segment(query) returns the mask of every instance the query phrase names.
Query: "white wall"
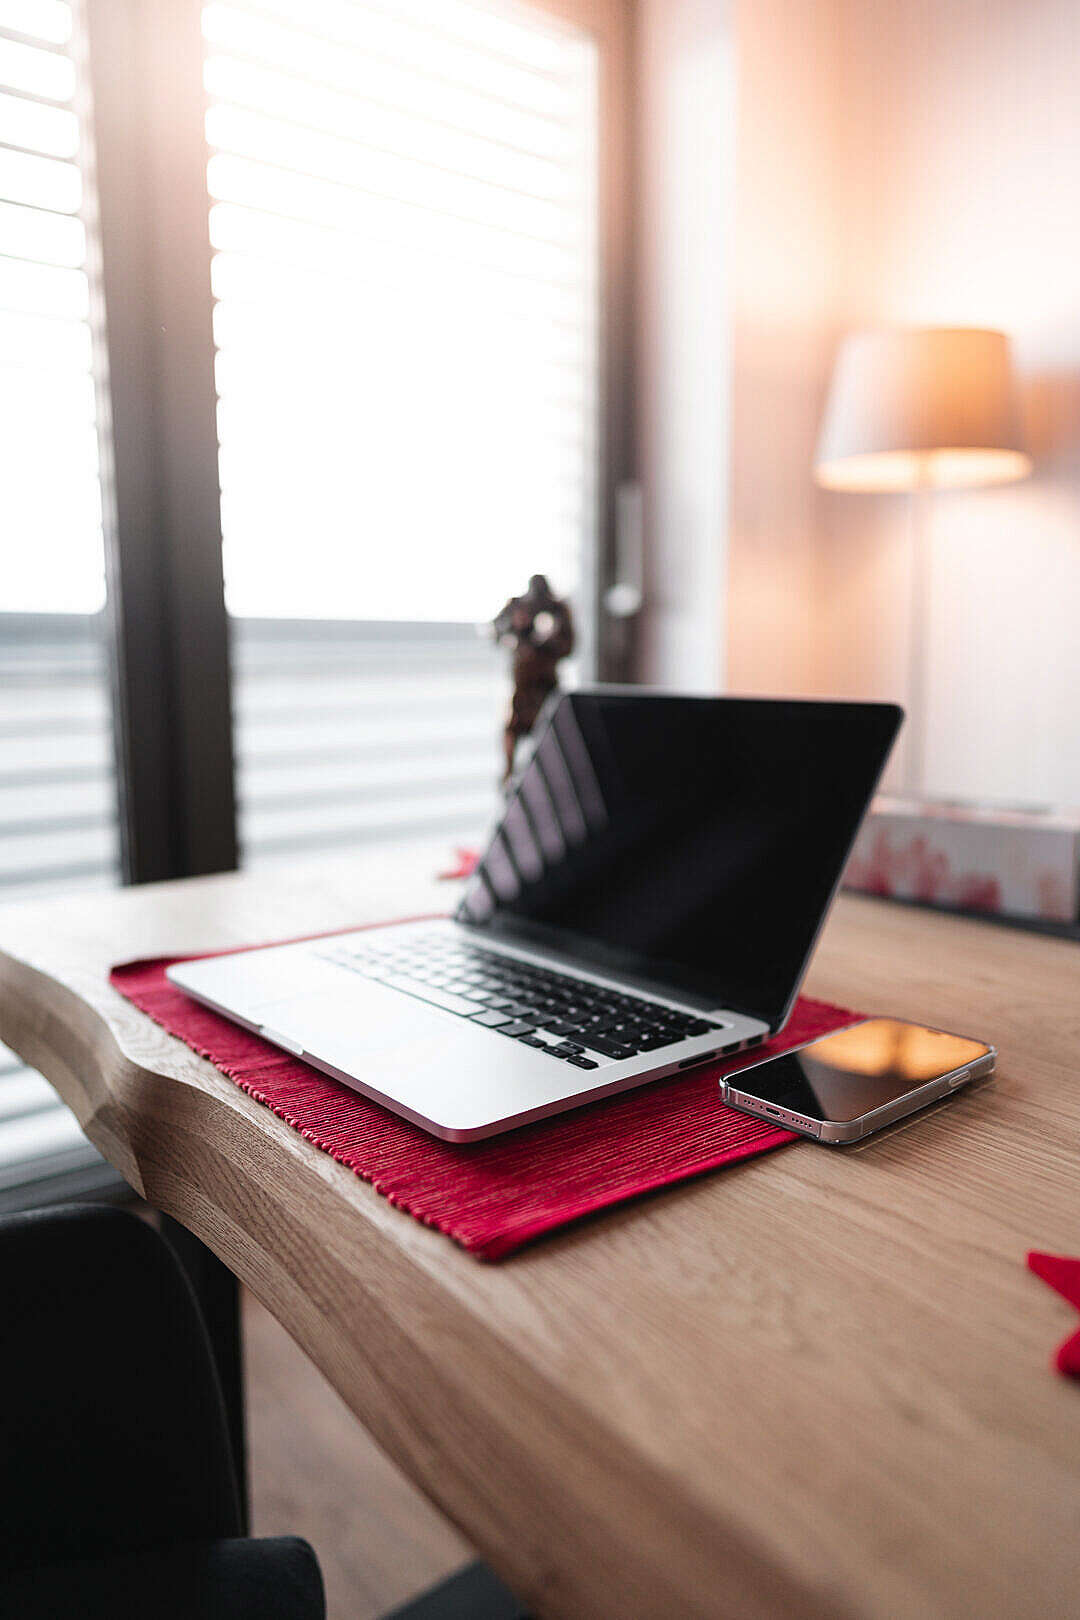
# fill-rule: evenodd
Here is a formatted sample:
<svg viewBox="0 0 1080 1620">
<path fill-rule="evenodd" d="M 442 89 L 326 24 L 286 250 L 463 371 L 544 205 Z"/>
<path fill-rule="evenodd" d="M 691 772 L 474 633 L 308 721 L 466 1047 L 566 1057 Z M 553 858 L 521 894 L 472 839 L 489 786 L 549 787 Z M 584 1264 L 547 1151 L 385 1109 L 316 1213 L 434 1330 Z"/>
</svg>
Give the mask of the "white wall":
<svg viewBox="0 0 1080 1620">
<path fill-rule="evenodd" d="M 635 200 L 638 254 L 638 459 L 645 490 L 646 605 L 638 628 L 640 679 L 686 690 L 716 690 L 724 663 L 724 584 L 727 562 L 730 323 L 729 250 L 731 231 L 734 114 L 729 0 L 642 0 L 636 12 L 640 190 Z"/>
<path fill-rule="evenodd" d="M 731 689 L 905 699 L 910 555 L 907 507 L 901 498 L 821 493 L 811 481 L 813 447 L 833 350 L 843 331 L 863 324 L 909 322 L 998 325 L 1014 335 L 1036 476 L 1019 486 L 936 497 L 931 518 L 934 564 L 929 663 L 928 788 L 936 794 L 1020 803 L 1080 803 L 1080 345 L 1080 0 L 667 0 L 641 0 L 638 46 L 644 173 L 638 218 L 644 358 L 639 397 L 652 548 L 652 602 L 644 627 L 644 678 L 698 686 L 712 675 Z"/>
<path fill-rule="evenodd" d="M 807 692 L 821 685 L 812 653 L 821 628 L 818 538 L 821 497 L 807 476 L 835 333 L 837 232 L 834 133 L 839 97 L 838 0 L 640 0 L 636 14 L 641 188 L 638 197 L 639 462 L 645 486 L 649 551 L 648 600 L 640 630 L 640 676 L 647 681 L 707 689 Z"/>
<path fill-rule="evenodd" d="M 903 6 L 844 0 L 845 61 L 852 91 L 845 136 L 848 195 L 843 221 L 849 321 L 899 321 L 1003 327 L 1014 336 L 1036 477 L 1010 488 L 939 497 L 933 509 L 933 608 L 929 630 L 928 787 L 944 795 L 1080 805 L 1080 265 L 1080 6 L 1073 0 L 911 0 Z M 824 530 L 827 576 L 836 600 L 833 644 L 846 650 L 831 674 L 840 690 L 893 686 L 905 633 L 894 503 L 835 495 L 836 533 Z M 852 650 L 854 628 L 870 619 L 877 631 Z M 862 582 L 858 599 L 843 584 L 849 574 Z"/>
<path fill-rule="evenodd" d="M 1036 475 L 1024 485 L 936 497 L 931 520 L 934 559 L 929 661 L 928 789 L 941 795 L 1029 803 L 1080 803 L 1080 225 L 1080 7 L 1075 0 L 842 0 L 843 115 L 837 176 L 841 187 L 839 300 L 846 325 L 898 322 L 990 325 L 1014 335 Z M 904 697 L 908 550 L 904 504 L 891 497 L 824 495 L 820 547 L 829 632 L 817 658 L 818 681 L 840 693 Z"/>
<path fill-rule="evenodd" d="M 733 349 L 730 531 L 727 616 L 729 690 L 803 695 L 827 689 L 817 652 L 823 632 L 819 545 L 821 497 L 809 474 L 838 318 L 838 113 L 842 103 L 837 0 L 737 0 L 734 11 L 736 65 L 735 206 L 732 225 Z"/>
</svg>

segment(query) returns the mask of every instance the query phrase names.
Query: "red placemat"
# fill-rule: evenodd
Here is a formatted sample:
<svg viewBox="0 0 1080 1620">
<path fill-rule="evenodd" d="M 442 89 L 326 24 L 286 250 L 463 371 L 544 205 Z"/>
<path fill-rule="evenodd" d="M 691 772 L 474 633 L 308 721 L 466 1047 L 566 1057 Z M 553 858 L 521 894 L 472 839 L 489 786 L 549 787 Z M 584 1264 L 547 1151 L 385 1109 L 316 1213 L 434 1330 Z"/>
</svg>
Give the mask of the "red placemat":
<svg viewBox="0 0 1080 1620">
<path fill-rule="evenodd" d="M 190 999 L 164 976 L 174 957 L 126 963 L 111 970 L 111 982 L 124 996 L 314 1143 L 370 1183 L 396 1206 L 450 1236 L 479 1257 L 496 1261 L 538 1236 L 607 1206 L 799 1139 L 767 1123 L 726 1108 L 719 1100 L 718 1076 L 854 1021 L 859 1013 L 802 997 L 781 1036 L 747 1054 L 645 1086 L 475 1144 L 445 1143 Z"/>
</svg>

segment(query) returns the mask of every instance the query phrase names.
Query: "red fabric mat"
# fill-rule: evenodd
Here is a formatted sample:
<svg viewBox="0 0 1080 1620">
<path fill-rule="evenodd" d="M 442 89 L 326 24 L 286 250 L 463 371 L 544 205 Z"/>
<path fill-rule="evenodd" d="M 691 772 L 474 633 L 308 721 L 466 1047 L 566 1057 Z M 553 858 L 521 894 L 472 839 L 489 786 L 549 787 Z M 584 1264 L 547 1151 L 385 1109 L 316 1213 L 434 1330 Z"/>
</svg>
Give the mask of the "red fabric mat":
<svg viewBox="0 0 1080 1620">
<path fill-rule="evenodd" d="M 532 1239 L 607 1206 L 798 1139 L 790 1133 L 721 1105 L 717 1077 L 856 1020 L 858 1013 L 802 997 L 781 1036 L 748 1054 L 643 1087 L 479 1143 L 454 1145 L 439 1140 L 190 999 L 164 977 L 172 958 L 127 963 L 112 969 L 111 982 L 128 999 L 323 1150 L 373 1184 L 392 1203 L 488 1261 L 502 1258 Z"/>
</svg>

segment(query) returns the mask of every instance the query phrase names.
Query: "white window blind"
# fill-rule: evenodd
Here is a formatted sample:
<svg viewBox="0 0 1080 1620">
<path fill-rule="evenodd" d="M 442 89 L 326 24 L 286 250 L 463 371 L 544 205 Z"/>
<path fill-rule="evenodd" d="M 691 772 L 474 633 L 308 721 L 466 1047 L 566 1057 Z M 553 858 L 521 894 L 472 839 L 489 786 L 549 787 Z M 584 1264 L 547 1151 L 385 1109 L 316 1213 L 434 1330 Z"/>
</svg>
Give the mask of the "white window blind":
<svg viewBox="0 0 1080 1620">
<path fill-rule="evenodd" d="M 424 836 L 448 846 L 480 837 L 497 804 L 500 713 L 507 699 L 506 658 L 475 633 L 536 570 L 573 596 L 593 564 L 597 436 L 597 44 L 532 7 L 478 0 L 217 0 L 203 8 L 226 598 L 231 612 L 240 842 L 245 863 Z"/>
<path fill-rule="evenodd" d="M 109 695 L 101 627 L 104 575 L 85 234 L 79 215 L 82 197 L 71 8 L 59 0 L 0 0 L 0 736 L 0 900 L 111 884 L 118 880 L 118 841 Z M 0 1047 L 0 1208 L 102 1188 L 116 1180 L 45 1081 Z"/>
<path fill-rule="evenodd" d="M 591 561 L 596 481 L 597 205 L 597 48 L 592 38 L 529 7 L 464 0 L 218 0 L 204 7 L 221 478 L 227 600 L 233 614 L 344 619 L 464 622 L 486 619 L 538 569 L 572 593 Z"/>
<path fill-rule="evenodd" d="M 0 0 L 0 536 L 0 899 L 65 886 L 108 883 L 117 877 L 117 833 L 110 705 L 99 617 L 105 596 L 85 229 L 79 215 L 82 197 L 71 8 L 57 0 Z"/>
<path fill-rule="evenodd" d="M 79 216 L 82 190 L 78 121 L 74 110 L 75 68 L 70 54 L 71 10 L 59 0 L 0 0 L 0 457 L 0 516 L 5 538 L 0 605 L 5 611 L 93 613 L 104 604 L 104 580 L 84 229 Z"/>
</svg>

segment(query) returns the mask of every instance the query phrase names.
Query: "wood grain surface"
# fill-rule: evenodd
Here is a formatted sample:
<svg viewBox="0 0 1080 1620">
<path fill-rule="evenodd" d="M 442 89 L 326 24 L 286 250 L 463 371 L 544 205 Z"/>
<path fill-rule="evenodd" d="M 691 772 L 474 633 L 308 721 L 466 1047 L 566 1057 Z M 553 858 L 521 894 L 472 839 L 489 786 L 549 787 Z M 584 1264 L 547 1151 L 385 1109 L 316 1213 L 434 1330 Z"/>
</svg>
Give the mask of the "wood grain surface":
<svg viewBox="0 0 1080 1620">
<path fill-rule="evenodd" d="M 446 907 L 448 889 L 418 876 L 439 864 L 432 851 L 256 875 L 234 875 L 9 908 L 0 915 L 0 1038 L 50 1078 L 96 1144 L 148 1201 L 184 1222 L 228 1264 L 280 1320 L 385 1449 L 541 1616 L 592 1617 L 1061 1617 L 1080 1614 L 1080 1388 L 1050 1371 L 1052 1347 L 1075 1322 L 1069 1307 L 1024 1269 L 1027 1248 L 1080 1253 L 1080 953 L 1074 944 L 847 896 L 837 904 L 806 983 L 809 992 L 871 1011 L 895 1013 L 989 1039 L 1000 1051 L 997 1079 L 870 1143 L 843 1152 L 803 1143 L 586 1221 L 499 1266 L 484 1266 L 396 1210 L 131 1007 L 107 985 L 109 965 L 130 957 L 211 949 Z"/>
</svg>

